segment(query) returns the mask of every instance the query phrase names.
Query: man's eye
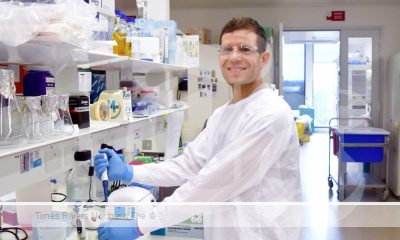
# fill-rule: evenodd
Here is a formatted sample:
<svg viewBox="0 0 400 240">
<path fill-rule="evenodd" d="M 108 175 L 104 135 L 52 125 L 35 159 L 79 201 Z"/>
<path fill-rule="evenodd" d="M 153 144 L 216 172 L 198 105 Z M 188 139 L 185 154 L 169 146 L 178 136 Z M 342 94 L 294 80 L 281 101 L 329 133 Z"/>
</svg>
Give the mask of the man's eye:
<svg viewBox="0 0 400 240">
<path fill-rule="evenodd" d="M 226 47 L 222 49 L 223 52 L 230 53 L 234 50 L 233 49 L 232 47 Z"/>
<path fill-rule="evenodd" d="M 253 48 L 250 46 L 248 46 L 244 45 L 240 47 L 240 51 L 243 53 L 249 53 L 253 51 Z"/>
</svg>

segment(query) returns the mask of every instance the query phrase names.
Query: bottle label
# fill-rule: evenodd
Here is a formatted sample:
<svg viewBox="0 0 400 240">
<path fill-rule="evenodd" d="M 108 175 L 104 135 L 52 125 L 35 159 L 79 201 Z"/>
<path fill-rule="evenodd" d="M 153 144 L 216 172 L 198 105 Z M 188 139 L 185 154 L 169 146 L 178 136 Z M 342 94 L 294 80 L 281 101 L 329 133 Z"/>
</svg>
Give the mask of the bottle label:
<svg viewBox="0 0 400 240">
<path fill-rule="evenodd" d="M 52 77 L 47 77 L 45 78 L 46 80 L 46 95 L 54 95 L 55 93 L 55 79 Z"/>
</svg>

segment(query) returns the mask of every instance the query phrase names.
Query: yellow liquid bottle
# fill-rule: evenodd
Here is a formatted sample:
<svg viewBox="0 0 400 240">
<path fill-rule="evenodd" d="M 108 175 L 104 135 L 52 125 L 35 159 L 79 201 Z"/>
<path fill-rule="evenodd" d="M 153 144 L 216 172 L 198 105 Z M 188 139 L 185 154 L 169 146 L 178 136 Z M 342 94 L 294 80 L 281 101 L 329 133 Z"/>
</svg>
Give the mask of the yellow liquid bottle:
<svg viewBox="0 0 400 240">
<path fill-rule="evenodd" d="M 122 14 L 120 15 L 120 19 L 119 21 L 115 27 L 113 34 L 113 39 L 117 44 L 117 46 L 114 46 L 113 49 L 113 53 L 116 54 L 123 56 L 125 55 L 126 50 L 126 23 L 125 18 L 126 20 L 126 15 Z"/>
<path fill-rule="evenodd" d="M 132 57 L 132 45 L 131 41 L 127 38 L 125 48 L 125 55 L 129 57 Z"/>
<path fill-rule="evenodd" d="M 113 47 L 113 53 L 116 54 L 123 56 L 125 55 L 126 41 L 126 33 L 122 32 L 114 32 L 113 34 L 113 38 L 116 42 L 117 44 L 118 45 Z"/>
</svg>

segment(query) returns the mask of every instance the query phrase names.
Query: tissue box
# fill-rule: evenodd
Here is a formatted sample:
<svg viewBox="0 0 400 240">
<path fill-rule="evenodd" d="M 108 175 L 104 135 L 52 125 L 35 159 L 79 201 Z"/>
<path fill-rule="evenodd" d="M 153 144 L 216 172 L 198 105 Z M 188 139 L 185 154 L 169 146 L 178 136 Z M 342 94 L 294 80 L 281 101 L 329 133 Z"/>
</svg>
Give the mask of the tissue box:
<svg viewBox="0 0 400 240">
<path fill-rule="evenodd" d="M 203 44 L 211 44 L 211 30 L 206 28 L 196 29 L 198 28 L 191 28 L 187 29 L 183 32 L 187 35 L 199 35 L 200 41 Z"/>
</svg>

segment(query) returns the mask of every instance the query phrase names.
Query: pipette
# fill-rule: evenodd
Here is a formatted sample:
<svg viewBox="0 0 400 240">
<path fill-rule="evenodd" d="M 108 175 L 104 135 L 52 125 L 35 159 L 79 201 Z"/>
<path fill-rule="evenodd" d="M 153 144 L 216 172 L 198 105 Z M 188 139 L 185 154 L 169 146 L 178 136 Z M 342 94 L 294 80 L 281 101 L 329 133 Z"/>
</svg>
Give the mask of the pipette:
<svg viewBox="0 0 400 240">
<path fill-rule="evenodd" d="M 107 167 L 102 174 L 101 176 L 102 186 L 103 184 L 104 198 L 104 202 L 108 202 L 108 180 L 109 182 L 108 175 Z M 104 152 L 104 158 L 108 161 L 107 153 L 106 155 Z"/>
</svg>

